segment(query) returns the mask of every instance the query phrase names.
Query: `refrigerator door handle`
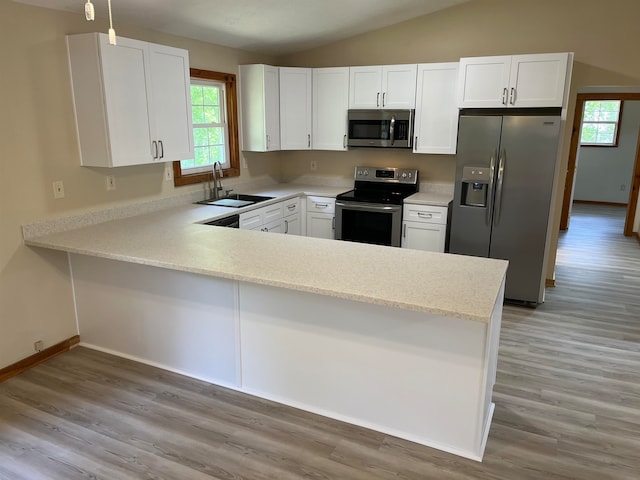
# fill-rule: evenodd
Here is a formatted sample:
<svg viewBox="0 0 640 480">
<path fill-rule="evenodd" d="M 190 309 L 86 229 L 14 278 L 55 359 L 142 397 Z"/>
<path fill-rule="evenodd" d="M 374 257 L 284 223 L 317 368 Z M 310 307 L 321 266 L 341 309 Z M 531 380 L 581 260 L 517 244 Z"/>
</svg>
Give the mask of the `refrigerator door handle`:
<svg viewBox="0 0 640 480">
<path fill-rule="evenodd" d="M 498 225 L 500 219 L 500 215 L 502 200 L 503 187 L 504 175 L 504 171 L 506 163 L 506 151 L 502 148 L 499 160 L 497 180 L 497 185 L 495 201 L 494 221 L 494 225 Z"/>
<path fill-rule="evenodd" d="M 486 213 L 485 224 L 490 227 L 491 223 L 491 213 L 493 209 L 493 195 L 495 172 L 495 163 L 497 155 L 497 148 L 492 154 L 490 161 L 490 166 L 489 183 L 488 190 L 487 194 L 489 198 L 489 203 L 486 208 Z"/>
</svg>

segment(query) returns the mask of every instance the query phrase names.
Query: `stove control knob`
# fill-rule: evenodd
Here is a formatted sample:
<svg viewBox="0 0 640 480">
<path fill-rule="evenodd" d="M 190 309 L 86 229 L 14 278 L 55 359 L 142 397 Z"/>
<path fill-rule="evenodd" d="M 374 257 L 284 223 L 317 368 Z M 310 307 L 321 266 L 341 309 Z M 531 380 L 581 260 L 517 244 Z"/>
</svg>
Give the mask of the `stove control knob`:
<svg viewBox="0 0 640 480">
<path fill-rule="evenodd" d="M 410 171 L 408 174 L 408 178 L 411 179 L 412 175 L 412 174 Z"/>
<path fill-rule="evenodd" d="M 402 173 L 402 178 L 407 178 L 407 173 L 405 172 Z"/>
<path fill-rule="evenodd" d="M 368 170 L 364 170 L 364 175 L 367 176 L 368 176 L 368 172 L 369 174 Z"/>
<path fill-rule="evenodd" d="M 361 176 L 363 174 L 362 170 L 358 170 L 357 173 L 358 176 Z"/>
</svg>

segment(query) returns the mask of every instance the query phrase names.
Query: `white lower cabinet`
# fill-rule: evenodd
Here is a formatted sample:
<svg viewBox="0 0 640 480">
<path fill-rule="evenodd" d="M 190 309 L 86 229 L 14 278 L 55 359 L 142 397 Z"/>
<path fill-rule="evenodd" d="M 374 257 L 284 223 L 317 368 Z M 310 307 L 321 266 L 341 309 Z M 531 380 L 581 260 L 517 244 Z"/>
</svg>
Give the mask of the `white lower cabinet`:
<svg viewBox="0 0 640 480">
<path fill-rule="evenodd" d="M 402 242 L 401 243 L 402 248 L 409 248 L 419 250 L 438 252 L 444 253 L 445 249 L 447 218 L 447 207 L 412 204 L 404 204 L 403 211 Z"/>
<path fill-rule="evenodd" d="M 283 208 L 284 222 L 283 220 L 284 228 L 283 233 L 291 235 L 302 235 L 302 227 L 301 200 L 300 196 L 292 199 L 282 202 Z"/>
<path fill-rule="evenodd" d="M 300 196 L 295 198 L 269 205 L 245 212 L 240 214 L 239 225 L 240 229 L 255 230 L 274 233 L 280 233 L 300 235 L 301 229 Z"/>
<path fill-rule="evenodd" d="M 306 235 L 311 237 L 335 239 L 335 198 L 314 196 L 307 196 L 307 216 Z"/>
</svg>

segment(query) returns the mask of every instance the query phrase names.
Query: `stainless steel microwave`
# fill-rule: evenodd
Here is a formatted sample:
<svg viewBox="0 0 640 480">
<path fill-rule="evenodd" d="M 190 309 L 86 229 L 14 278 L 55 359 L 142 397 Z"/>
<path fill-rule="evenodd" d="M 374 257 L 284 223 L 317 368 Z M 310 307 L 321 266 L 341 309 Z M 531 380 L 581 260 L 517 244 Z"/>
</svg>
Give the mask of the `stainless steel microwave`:
<svg viewBox="0 0 640 480">
<path fill-rule="evenodd" d="M 413 142 L 414 110 L 355 109 L 348 111 L 348 133 L 347 146 L 352 147 L 374 147 L 397 148 L 412 148 Z"/>
</svg>

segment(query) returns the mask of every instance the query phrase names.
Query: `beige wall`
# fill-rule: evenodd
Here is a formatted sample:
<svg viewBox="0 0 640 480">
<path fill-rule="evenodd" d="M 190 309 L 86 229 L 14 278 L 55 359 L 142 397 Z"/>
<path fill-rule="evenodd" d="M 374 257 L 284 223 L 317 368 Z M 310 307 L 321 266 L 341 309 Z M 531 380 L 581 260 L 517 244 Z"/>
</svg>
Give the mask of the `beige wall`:
<svg viewBox="0 0 640 480">
<path fill-rule="evenodd" d="M 33 342 L 42 339 L 47 347 L 77 333 L 66 254 L 22 246 L 20 225 L 82 209 L 98 208 L 112 204 L 168 196 L 201 186 L 174 189 L 172 183 L 163 181 L 163 164 L 107 169 L 80 167 L 70 91 L 64 35 L 107 29 L 106 19 L 100 19 L 93 24 L 84 21 L 82 2 L 78 2 L 78 15 L 17 4 L 9 0 L 0 0 L 0 288 L 0 369 L 33 353 Z M 118 35 L 189 49 L 192 67 L 237 73 L 237 64 L 274 60 L 236 50 L 143 30 L 119 22 L 115 25 Z M 246 159 L 249 168 L 244 170 L 242 180 L 265 176 L 279 176 L 279 163 L 276 156 Z M 55 180 L 63 180 L 66 194 L 65 199 L 53 200 L 51 183 Z M 106 192 L 106 175 L 115 175 L 117 190 Z"/>
<path fill-rule="evenodd" d="M 640 52 L 637 48 L 637 20 L 640 16 L 640 2 L 636 0 L 501 0 L 471 0 L 471 2 L 331 45 L 282 58 L 281 64 L 291 66 L 334 66 L 457 61 L 459 57 L 575 51 L 575 58 L 568 113 L 563 139 L 561 174 L 556 186 L 554 234 L 547 276 L 553 279 L 559 220 L 577 87 L 592 85 L 640 85 Z M 440 182 L 454 182 L 454 156 L 422 156 L 404 152 L 374 153 L 370 156 L 354 151 L 343 153 L 314 153 L 285 156 L 283 162 L 283 175 L 296 177 L 309 168 L 308 158 L 317 157 L 317 174 L 351 176 L 354 166 L 375 158 L 375 162 L 419 168 L 422 179 Z"/>
</svg>

